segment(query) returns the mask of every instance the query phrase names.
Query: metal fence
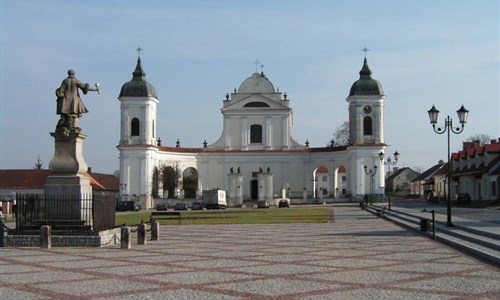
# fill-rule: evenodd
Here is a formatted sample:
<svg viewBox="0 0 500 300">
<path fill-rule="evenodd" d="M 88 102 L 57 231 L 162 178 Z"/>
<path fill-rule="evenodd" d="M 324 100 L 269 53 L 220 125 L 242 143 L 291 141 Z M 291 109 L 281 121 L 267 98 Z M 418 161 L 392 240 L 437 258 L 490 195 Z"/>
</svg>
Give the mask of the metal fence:
<svg viewBox="0 0 500 300">
<path fill-rule="evenodd" d="M 20 231 L 27 230 L 39 230 L 42 225 L 50 225 L 55 230 L 87 232 L 98 231 L 114 227 L 116 198 L 111 194 L 97 193 L 90 194 L 60 195 L 28 194 L 18 194 L 16 200 L 16 230 Z"/>
</svg>

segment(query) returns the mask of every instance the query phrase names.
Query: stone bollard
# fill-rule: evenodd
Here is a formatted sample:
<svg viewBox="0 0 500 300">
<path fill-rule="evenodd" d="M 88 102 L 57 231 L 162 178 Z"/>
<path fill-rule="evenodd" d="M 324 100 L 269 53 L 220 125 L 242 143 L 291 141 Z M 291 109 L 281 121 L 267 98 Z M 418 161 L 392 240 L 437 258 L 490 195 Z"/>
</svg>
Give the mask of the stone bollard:
<svg viewBox="0 0 500 300">
<path fill-rule="evenodd" d="M 143 245 L 147 244 L 146 237 L 146 224 L 143 223 L 138 225 L 137 233 L 138 243 L 139 245 Z"/>
<path fill-rule="evenodd" d="M 159 227 L 160 229 L 159 222 L 155 222 L 157 221 L 151 223 L 151 240 L 159 240 Z"/>
<path fill-rule="evenodd" d="M 121 227 L 121 249 L 130 249 L 131 247 L 130 231 L 130 227 L 126 226 L 122 226 L 124 227 Z"/>
<path fill-rule="evenodd" d="M 41 225 L 40 238 L 40 246 L 41 248 L 50 249 L 51 247 L 51 226 L 47 225 L 43 225 L 42 227 Z"/>
</svg>

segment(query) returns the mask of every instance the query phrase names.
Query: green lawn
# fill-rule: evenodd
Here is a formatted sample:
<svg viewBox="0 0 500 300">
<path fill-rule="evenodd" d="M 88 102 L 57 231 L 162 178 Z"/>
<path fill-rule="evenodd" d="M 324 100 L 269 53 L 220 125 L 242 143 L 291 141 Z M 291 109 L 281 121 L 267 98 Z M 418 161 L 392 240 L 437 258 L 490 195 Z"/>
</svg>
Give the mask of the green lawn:
<svg viewBox="0 0 500 300">
<path fill-rule="evenodd" d="M 242 209 L 220 210 L 186 211 L 181 212 L 182 225 L 195 224 L 261 224 L 284 223 L 326 223 L 328 220 L 328 208 L 271 208 L 269 209 Z M 121 213 L 116 215 L 115 224 L 117 225 L 122 224 L 133 225 L 141 223 L 141 220 L 145 222 L 149 222 L 151 211 L 140 211 L 142 212 Z M 159 220 L 161 225 L 173 225 L 178 224 L 178 219 Z"/>
</svg>

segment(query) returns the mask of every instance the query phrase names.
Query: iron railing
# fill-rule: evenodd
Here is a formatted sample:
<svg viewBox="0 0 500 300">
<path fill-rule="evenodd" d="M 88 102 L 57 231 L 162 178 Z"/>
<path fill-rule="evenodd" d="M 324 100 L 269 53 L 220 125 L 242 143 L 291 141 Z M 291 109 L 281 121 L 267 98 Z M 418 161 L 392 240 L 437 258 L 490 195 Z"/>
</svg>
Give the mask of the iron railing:
<svg viewBox="0 0 500 300">
<path fill-rule="evenodd" d="M 87 232 L 98 231 L 114 227 L 115 217 L 115 208 L 116 200 L 113 194 L 96 193 L 90 194 L 60 195 L 28 194 L 17 194 L 16 201 L 16 230 L 20 231 L 27 230 L 39 230 L 42 225 L 50 225 L 55 230 L 74 231 Z"/>
</svg>

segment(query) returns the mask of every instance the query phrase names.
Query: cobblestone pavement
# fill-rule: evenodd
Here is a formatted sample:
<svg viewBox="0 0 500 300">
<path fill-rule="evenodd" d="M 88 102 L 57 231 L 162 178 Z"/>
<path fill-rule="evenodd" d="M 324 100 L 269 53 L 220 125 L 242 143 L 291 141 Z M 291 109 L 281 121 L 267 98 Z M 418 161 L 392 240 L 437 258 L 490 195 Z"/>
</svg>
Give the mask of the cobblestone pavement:
<svg viewBox="0 0 500 300">
<path fill-rule="evenodd" d="M 128 251 L 115 246 L 105 248 L 53 248 L 49 250 L 37 248 L 4 248 L 0 250 L 0 299 L 406 299 L 500 299 L 500 270 L 446 246 L 378 218 L 354 206 L 335 206 L 332 214 L 336 218 L 327 224 L 238 225 L 202 225 L 161 226 L 161 241 L 151 241 L 146 245 L 134 245 Z"/>
</svg>

